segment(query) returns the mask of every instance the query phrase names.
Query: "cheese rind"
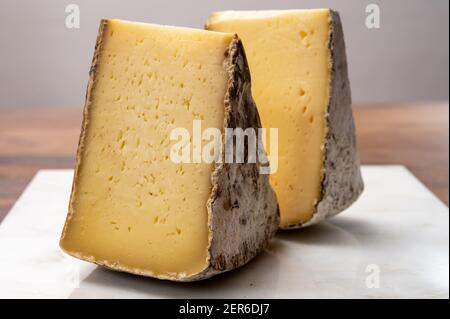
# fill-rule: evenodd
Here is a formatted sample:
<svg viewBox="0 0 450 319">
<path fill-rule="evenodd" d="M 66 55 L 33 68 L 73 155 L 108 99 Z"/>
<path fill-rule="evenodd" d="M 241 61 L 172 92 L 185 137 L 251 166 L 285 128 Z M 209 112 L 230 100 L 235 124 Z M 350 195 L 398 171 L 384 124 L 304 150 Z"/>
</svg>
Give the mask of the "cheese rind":
<svg viewBox="0 0 450 319">
<path fill-rule="evenodd" d="M 330 35 L 329 46 L 331 57 L 331 70 L 330 93 L 327 118 L 327 131 L 325 149 L 324 174 L 321 197 L 317 205 L 315 213 L 309 221 L 299 226 L 309 226 L 340 213 L 357 200 L 363 191 L 364 185 L 360 168 L 360 162 L 357 150 L 355 127 L 351 105 L 351 91 L 350 87 L 343 30 L 339 14 L 335 11 L 330 10 Z"/>
<path fill-rule="evenodd" d="M 260 163 L 225 163 L 225 142 L 228 138 L 229 130 L 223 136 L 221 163 L 217 164 L 212 175 L 213 189 L 208 202 L 208 208 L 210 219 L 210 267 L 198 276 L 207 277 L 236 268 L 248 262 L 266 247 L 278 229 L 279 223 L 279 209 L 275 193 L 270 185 L 268 175 L 260 174 Z M 251 93 L 251 78 L 242 42 L 237 38 L 231 43 L 226 55 L 224 66 L 229 76 L 228 88 L 225 98 L 225 105 L 224 128 L 252 128 L 256 131 L 261 125 L 260 117 Z M 233 153 L 236 154 L 236 145 L 233 145 Z"/>
<path fill-rule="evenodd" d="M 279 170 L 270 178 L 278 197 L 281 215 L 281 228 L 296 228 L 308 226 L 341 212 L 358 198 L 363 189 L 355 138 L 355 130 L 351 108 L 351 100 L 344 41 L 341 23 L 338 13 L 328 9 L 264 11 L 230 11 L 213 13 L 206 25 L 207 29 L 216 31 L 237 33 L 243 42 L 248 56 L 253 85 L 253 94 L 259 109 L 264 127 L 275 127 L 279 129 Z"/>
<path fill-rule="evenodd" d="M 222 130 L 229 125 L 242 125 L 246 127 L 260 127 L 259 118 L 250 93 L 250 78 L 243 49 L 239 39 L 232 35 L 184 28 L 166 27 L 115 20 L 102 20 L 100 27 L 90 75 L 69 210 L 60 243 L 61 248 L 71 255 L 116 270 L 147 276 L 178 281 L 200 280 L 243 265 L 264 248 L 278 227 L 279 219 L 276 198 L 266 176 L 257 174 L 258 164 L 175 164 L 169 158 L 169 136 L 171 127 L 191 127 L 193 119 L 202 119 L 205 127 L 214 127 Z M 238 201 L 238 205 L 228 205 L 230 201 Z"/>
</svg>

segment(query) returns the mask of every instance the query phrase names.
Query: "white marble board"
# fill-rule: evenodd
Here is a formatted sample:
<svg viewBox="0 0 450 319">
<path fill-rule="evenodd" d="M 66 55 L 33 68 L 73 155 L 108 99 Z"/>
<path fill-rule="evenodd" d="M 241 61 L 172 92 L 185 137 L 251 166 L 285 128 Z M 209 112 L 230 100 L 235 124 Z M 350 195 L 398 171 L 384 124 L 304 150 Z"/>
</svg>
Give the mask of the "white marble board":
<svg viewBox="0 0 450 319">
<path fill-rule="evenodd" d="M 403 166 L 364 166 L 363 171 L 366 189 L 359 201 L 340 215 L 317 226 L 302 230 L 280 231 L 267 251 L 242 268 L 205 281 L 194 283 L 175 283 L 110 271 L 65 255 L 58 247 L 58 240 L 66 214 L 73 172 L 69 170 L 43 170 L 36 175 L 0 226 L 0 298 L 218 298 L 437 298 L 449 298 L 449 210 Z"/>
</svg>

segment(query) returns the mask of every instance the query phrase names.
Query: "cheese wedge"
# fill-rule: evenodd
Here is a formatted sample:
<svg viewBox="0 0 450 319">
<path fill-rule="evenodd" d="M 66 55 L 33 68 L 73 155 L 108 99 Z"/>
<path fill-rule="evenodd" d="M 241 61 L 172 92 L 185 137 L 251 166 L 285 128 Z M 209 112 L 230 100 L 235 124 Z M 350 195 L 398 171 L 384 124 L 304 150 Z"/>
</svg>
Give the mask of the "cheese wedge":
<svg viewBox="0 0 450 319">
<path fill-rule="evenodd" d="M 213 13 L 206 25 L 207 30 L 237 33 L 242 40 L 247 54 L 253 83 L 253 95 L 261 115 L 263 127 L 279 128 L 279 140 L 278 171 L 271 176 L 271 182 L 277 194 L 280 207 L 282 228 L 302 227 L 314 224 L 345 209 L 357 199 L 363 189 L 355 138 L 355 130 L 351 108 L 351 98 L 343 33 L 340 19 L 338 13 L 328 9 L 309 10 L 263 11 L 232 11 Z"/>
<path fill-rule="evenodd" d="M 260 127 L 259 117 L 250 92 L 250 75 L 241 41 L 232 34 L 113 20 L 102 20 L 100 27 L 90 75 L 69 210 L 59 246 L 68 254 L 112 269 L 169 280 L 188 281 L 203 279 L 245 264 L 266 246 L 278 227 L 279 219 L 276 197 L 269 184 L 268 175 L 258 174 L 260 164 L 176 163 L 170 159 L 170 133 L 175 128 L 187 128 L 192 133 L 193 120 L 202 120 L 202 127 L 211 128 Z"/>
</svg>

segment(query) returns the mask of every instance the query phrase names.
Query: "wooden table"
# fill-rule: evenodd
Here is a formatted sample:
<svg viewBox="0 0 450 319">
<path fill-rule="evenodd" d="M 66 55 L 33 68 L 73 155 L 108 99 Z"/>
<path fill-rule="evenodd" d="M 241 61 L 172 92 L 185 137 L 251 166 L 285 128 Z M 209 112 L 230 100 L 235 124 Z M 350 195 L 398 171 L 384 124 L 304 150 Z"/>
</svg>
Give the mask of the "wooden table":
<svg viewBox="0 0 450 319">
<path fill-rule="evenodd" d="M 356 105 L 354 109 L 357 129 L 360 154 L 363 164 L 404 164 L 443 201 L 448 205 L 449 197 L 449 105 L 437 104 L 428 104 Z M 82 108 L 78 107 L 67 108 L 20 108 L 14 109 L 0 108 L 0 221 L 2 220 L 37 170 L 47 168 L 73 168 L 81 121 Z"/>
</svg>

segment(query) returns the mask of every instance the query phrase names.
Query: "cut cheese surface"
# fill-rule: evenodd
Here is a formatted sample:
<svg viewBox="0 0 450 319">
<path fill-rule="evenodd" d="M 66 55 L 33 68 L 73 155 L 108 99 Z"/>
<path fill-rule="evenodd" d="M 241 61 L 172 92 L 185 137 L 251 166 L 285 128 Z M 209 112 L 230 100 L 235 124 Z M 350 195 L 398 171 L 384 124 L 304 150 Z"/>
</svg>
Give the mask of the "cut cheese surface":
<svg viewBox="0 0 450 319">
<path fill-rule="evenodd" d="M 308 10 L 220 12 L 213 14 L 207 24 L 209 30 L 225 32 L 236 32 L 243 42 L 246 51 L 253 83 L 252 93 L 261 116 L 262 126 L 268 128 L 278 128 L 279 139 L 278 164 L 278 171 L 271 175 L 271 182 L 277 194 L 281 213 L 281 226 L 287 227 L 291 225 L 303 224 L 311 219 L 321 198 L 324 168 L 325 145 L 327 130 L 327 114 L 330 97 L 331 65 L 330 40 L 330 10 L 326 9 Z"/>
<path fill-rule="evenodd" d="M 83 259 L 89 259 L 110 267 L 164 278 L 171 276 L 187 276 L 201 272 L 208 266 L 208 217 L 206 205 L 211 192 L 211 174 L 215 164 L 176 164 L 170 160 L 170 131 L 177 127 L 187 128 L 192 135 L 192 120 L 199 119 L 204 127 L 223 128 L 224 114 L 224 98 L 228 85 L 228 76 L 223 68 L 224 54 L 234 35 L 193 29 L 169 27 L 104 19 L 99 35 L 93 79 L 88 94 L 83 133 L 81 138 L 74 184 L 68 217 L 61 241 L 64 250 Z"/>
</svg>

